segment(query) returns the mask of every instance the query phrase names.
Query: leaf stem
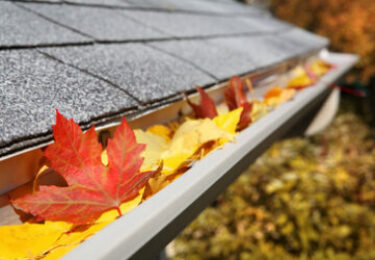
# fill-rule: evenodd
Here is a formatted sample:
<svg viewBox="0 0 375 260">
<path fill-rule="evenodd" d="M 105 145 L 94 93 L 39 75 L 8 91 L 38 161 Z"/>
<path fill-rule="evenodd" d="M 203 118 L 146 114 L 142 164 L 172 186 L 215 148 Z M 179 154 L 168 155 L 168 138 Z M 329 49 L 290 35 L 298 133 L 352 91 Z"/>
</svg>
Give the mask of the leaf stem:
<svg viewBox="0 0 375 260">
<path fill-rule="evenodd" d="M 122 213 L 119 207 L 114 208 L 118 211 L 120 217 L 121 215 L 122 217 Z"/>
</svg>

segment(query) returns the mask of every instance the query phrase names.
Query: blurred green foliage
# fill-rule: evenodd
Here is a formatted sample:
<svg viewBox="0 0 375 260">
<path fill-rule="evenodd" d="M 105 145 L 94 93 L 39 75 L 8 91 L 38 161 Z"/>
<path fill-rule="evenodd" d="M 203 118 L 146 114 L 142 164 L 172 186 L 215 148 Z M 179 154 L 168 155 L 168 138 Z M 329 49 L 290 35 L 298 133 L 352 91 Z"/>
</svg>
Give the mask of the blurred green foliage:
<svg viewBox="0 0 375 260">
<path fill-rule="evenodd" d="M 332 126 L 323 133 L 312 138 L 299 138 L 282 141 L 274 145 L 249 168 L 217 201 L 214 206 L 208 208 L 172 242 L 169 252 L 173 255 L 172 259 L 375 259 L 375 140 L 370 137 L 370 129 L 354 114 L 346 113 L 337 117 Z"/>
</svg>

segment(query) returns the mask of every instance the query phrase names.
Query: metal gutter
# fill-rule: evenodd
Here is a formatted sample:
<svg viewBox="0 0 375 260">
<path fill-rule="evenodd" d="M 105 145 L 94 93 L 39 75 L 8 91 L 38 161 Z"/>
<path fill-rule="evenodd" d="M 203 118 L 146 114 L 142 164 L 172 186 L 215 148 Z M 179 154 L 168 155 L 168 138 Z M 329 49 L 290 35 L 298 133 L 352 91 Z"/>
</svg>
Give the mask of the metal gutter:
<svg viewBox="0 0 375 260">
<path fill-rule="evenodd" d="M 201 161 L 197 162 L 191 169 L 168 186 L 143 203 L 126 215 L 113 222 L 66 255 L 63 259 L 148 259 L 153 257 L 230 184 L 244 170 L 275 141 L 284 135 L 300 119 L 320 107 L 332 89 L 327 86 L 339 78 L 353 66 L 357 60 L 357 56 L 346 54 L 336 54 L 330 53 L 325 60 L 336 65 L 336 69 L 327 74 L 316 85 L 299 92 L 293 100 L 282 105 L 240 133 L 236 139 L 236 143 L 226 144 L 224 148 L 210 154 Z"/>
</svg>

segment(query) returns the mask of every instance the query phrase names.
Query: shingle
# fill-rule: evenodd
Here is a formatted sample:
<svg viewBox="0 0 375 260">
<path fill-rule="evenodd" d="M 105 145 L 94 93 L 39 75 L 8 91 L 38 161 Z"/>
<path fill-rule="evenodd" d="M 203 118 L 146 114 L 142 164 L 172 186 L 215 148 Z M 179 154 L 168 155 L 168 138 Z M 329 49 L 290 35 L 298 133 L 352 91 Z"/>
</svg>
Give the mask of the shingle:
<svg viewBox="0 0 375 260">
<path fill-rule="evenodd" d="M 230 37 L 204 40 L 179 40 L 158 42 L 148 43 L 151 45 L 164 51 L 180 57 L 198 66 L 212 75 L 221 80 L 226 79 L 234 75 L 247 73 L 257 68 L 268 66 L 281 62 L 287 59 L 292 58 L 299 54 L 302 48 L 305 52 L 313 49 L 310 43 L 301 43 L 298 48 L 292 43 L 288 42 L 277 36 L 269 35 L 260 35 L 257 36 Z"/>
<path fill-rule="evenodd" d="M 196 1 L 192 0 L 187 8 L 186 7 L 184 3 L 181 3 L 184 1 L 164 0 L 127 0 L 128 2 L 134 6 L 143 7 L 162 8 L 162 9 L 171 10 L 181 10 L 181 6 L 183 10 L 196 10 Z M 199 11 L 205 11 L 201 9 L 200 9 Z"/>
<path fill-rule="evenodd" d="M 281 59 L 285 59 L 294 57 L 298 55 L 312 50 L 312 49 L 307 42 L 303 43 L 297 45 L 291 41 L 290 41 L 285 37 L 283 37 L 289 33 L 287 32 L 283 32 L 276 35 L 266 36 L 265 39 L 267 42 L 267 44 L 271 45 L 274 52 L 277 52 Z"/>
<path fill-rule="evenodd" d="M 132 6 L 137 7 L 148 8 L 152 8 L 159 7 L 160 2 L 158 1 L 160 0 L 124 0 Z M 162 3 L 162 0 L 161 1 Z"/>
<path fill-rule="evenodd" d="M 0 8 L 1 12 L 0 19 L 0 46 L 23 46 L 32 45 L 53 44 L 79 42 L 89 41 L 89 39 L 74 32 L 43 19 L 32 13 L 22 9 L 9 2 L 4 1 L 0 1 Z"/>
<path fill-rule="evenodd" d="M 104 82 L 45 56 L 34 50 L 14 50 L 0 52 L 0 155 L 3 151 L 1 147 L 8 146 L 18 140 L 28 139 L 49 134 L 55 119 L 55 108 L 68 117 L 72 117 L 81 124 L 88 124 L 94 122 L 98 119 L 107 117 L 133 108 L 138 104 L 123 92 Z"/>
<path fill-rule="evenodd" d="M 61 3 L 64 1 L 62 0 L 24 0 L 22 1 L 29 2 L 34 2 L 49 3 Z"/>
<path fill-rule="evenodd" d="M 123 0 L 62 0 L 66 3 L 80 4 L 91 5 L 97 5 L 110 6 L 114 6 L 125 7 L 129 6 L 129 4 Z"/>
<path fill-rule="evenodd" d="M 151 42 L 150 45 L 168 52 L 172 53 L 185 59 L 207 71 L 212 75 L 221 80 L 225 79 L 237 74 L 248 72 L 254 69 L 253 61 L 246 55 L 242 52 L 235 49 L 218 44 L 214 44 L 214 41 L 194 40 L 179 40 L 175 41 Z"/>
<path fill-rule="evenodd" d="M 271 17 L 261 16 L 263 17 L 255 17 L 251 16 L 253 17 L 236 17 L 236 21 L 245 25 L 252 29 L 252 31 L 259 31 L 267 33 L 270 32 L 276 32 L 285 31 L 294 28 L 289 24 Z"/>
<path fill-rule="evenodd" d="M 209 6 L 214 6 L 216 12 L 230 15 L 231 14 L 236 15 L 234 14 L 251 15 L 269 15 L 268 11 L 257 8 L 252 5 L 245 4 L 234 0 L 225 1 L 211 0 L 195 0 L 193 1 L 204 3 L 208 10 Z M 169 0 L 173 1 L 184 2 L 186 6 L 187 5 L 189 4 L 189 1 Z"/>
<path fill-rule="evenodd" d="M 298 53 L 302 53 L 313 50 L 314 49 L 318 49 L 326 47 L 329 43 L 327 39 L 309 32 L 298 28 L 294 28 L 292 29 L 279 35 L 279 40 L 287 43 L 294 48 L 298 50 Z"/>
<path fill-rule="evenodd" d="M 99 45 L 80 47 L 58 48 L 50 48 L 43 50 L 50 54 L 65 62 L 90 72 L 114 83 L 135 96 L 144 103 L 154 102 L 182 92 L 187 90 L 194 89 L 194 84 L 204 85 L 214 83 L 213 79 L 191 65 L 164 53 L 157 51 L 150 47 L 140 44 L 113 44 L 109 45 Z"/>
<path fill-rule="evenodd" d="M 207 40 L 210 44 L 215 45 L 221 46 L 242 53 L 242 59 L 246 58 L 251 60 L 255 68 L 260 68 L 268 66 L 275 64 L 295 55 L 295 53 L 288 49 L 284 48 L 272 41 L 273 37 L 271 36 L 261 36 L 253 37 L 247 36 L 245 37 L 227 38 Z"/>
<path fill-rule="evenodd" d="M 265 13 L 260 10 L 253 7 L 232 1 L 216 1 L 194 0 L 183 1 L 179 0 L 126 0 L 127 2 L 136 7 L 157 8 L 168 10 L 190 11 L 193 12 L 203 12 L 223 14 L 256 14 Z"/>
<path fill-rule="evenodd" d="M 115 40 L 130 40 L 158 38 L 166 37 L 165 35 L 153 29 L 151 29 L 126 17 L 116 10 L 111 8 L 105 8 L 81 6 L 57 5 L 25 4 L 24 6 L 51 19 L 83 33 L 91 36 L 98 40 L 108 41 Z"/>
<path fill-rule="evenodd" d="M 197 37 L 202 36 L 225 35 L 248 33 L 253 33 L 261 31 L 264 31 L 260 24 L 257 23 L 258 27 L 247 25 L 236 18 L 227 16 L 225 17 L 200 14 L 192 14 L 168 12 L 168 13 L 163 12 L 141 11 L 123 11 L 124 14 L 146 24 L 151 27 L 156 28 L 169 34 L 179 37 Z"/>
<path fill-rule="evenodd" d="M 248 59 L 252 60 L 255 67 L 257 68 L 266 67 L 286 60 L 305 53 L 322 48 L 327 44 L 327 40 L 324 38 L 316 36 L 310 33 L 304 32 L 304 31 L 295 33 L 291 31 L 287 31 L 276 35 L 260 35 L 255 37 L 247 36 L 232 38 L 211 39 L 206 41 L 213 45 L 220 45 L 237 51 L 243 53 L 243 58 L 247 57 Z M 295 29 L 298 31 L 301 29 Z"/>
</svg>

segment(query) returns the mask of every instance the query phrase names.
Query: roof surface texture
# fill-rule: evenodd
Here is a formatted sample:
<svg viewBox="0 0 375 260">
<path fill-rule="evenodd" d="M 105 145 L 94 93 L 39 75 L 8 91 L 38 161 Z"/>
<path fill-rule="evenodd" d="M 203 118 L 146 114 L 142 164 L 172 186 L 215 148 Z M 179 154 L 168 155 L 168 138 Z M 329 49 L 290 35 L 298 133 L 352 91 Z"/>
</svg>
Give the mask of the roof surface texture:
<svg viewBox="0 0 375 260">
<path fill-rule="evenodd" d="M 79 122 L 83 127 L 108 122 L 121 116 L 141 111 L 182 98 L 182 92 L 194 90 L 194 85 L 209 86 L 235 75 L 240 75 L 281 62 L 304 53 L 322 48 L 327 44 L 327 40 L 272 18 L 267 12 L 229 0 L 80 0 L 8 1 L 0 0 L 0 157 L 51 140 L 51 127 L 55 119 L 55 109 Z"/>
</svg>

